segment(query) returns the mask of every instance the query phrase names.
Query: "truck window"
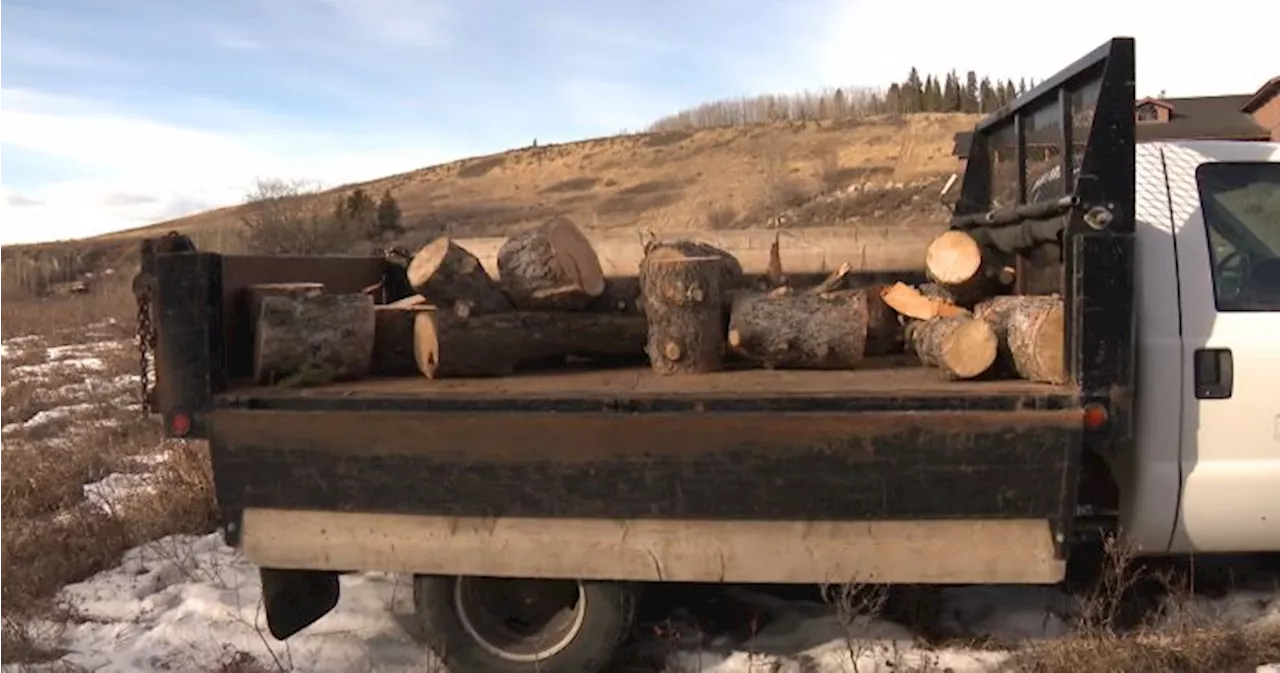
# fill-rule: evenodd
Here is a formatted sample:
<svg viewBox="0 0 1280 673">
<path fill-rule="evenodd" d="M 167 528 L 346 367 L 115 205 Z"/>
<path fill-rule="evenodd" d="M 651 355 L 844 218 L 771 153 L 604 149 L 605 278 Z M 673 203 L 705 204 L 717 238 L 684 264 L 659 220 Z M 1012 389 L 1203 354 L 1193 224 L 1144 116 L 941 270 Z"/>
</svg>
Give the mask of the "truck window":
<svg viewBox="0 0 1280 673">
<path fill-rule="evenodd" d="M 1196 178 L 1209 242 L 1216 306 L 1219 311 L 1280 311 L 1280 164 L 1272 162 L 1203 163 L 1197 170 Z"/>
</svg>

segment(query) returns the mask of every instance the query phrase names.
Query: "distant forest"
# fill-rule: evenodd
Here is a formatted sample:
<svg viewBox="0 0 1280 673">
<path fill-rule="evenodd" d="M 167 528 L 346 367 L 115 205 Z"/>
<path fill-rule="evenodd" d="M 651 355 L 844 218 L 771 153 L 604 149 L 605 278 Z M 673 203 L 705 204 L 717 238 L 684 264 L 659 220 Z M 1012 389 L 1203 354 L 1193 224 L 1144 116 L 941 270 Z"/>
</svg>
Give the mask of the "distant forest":
<svg viewBox="0 0 1280 673">
<path fill-rule="evenodd" d="M 1033 86 L 1034 82 L 1007 80 L 1000 82 L 970 71 L 962 78 L 954 71 L 940 77 L 928 75 L 922 78 L 914 66 L 903 81 L 894 83 L 886 89 L 860 88 L 840 88 L 780 95 L 770 94 L 708 102 L 662 118 L 652 124 L 647 130 L 653 132 L 684 130 L 780 121 L 809 121 L 857 118 L 870 115 L 930 112 L 986 113 L 1010 102 Z"/>
</svg>

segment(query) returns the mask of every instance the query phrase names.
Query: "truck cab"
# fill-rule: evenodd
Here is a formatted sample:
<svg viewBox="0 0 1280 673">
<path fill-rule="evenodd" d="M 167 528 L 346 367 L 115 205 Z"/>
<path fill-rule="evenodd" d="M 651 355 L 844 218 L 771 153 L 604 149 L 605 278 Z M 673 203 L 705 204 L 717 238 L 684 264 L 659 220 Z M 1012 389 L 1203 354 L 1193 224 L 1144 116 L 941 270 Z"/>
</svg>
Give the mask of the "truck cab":
<svg viewBox="0 0 1280 673">
<path fill-rule="evenodd" d="M 1129 538 L 1150 554 L 1280 551 L 1280 347 L 1280 143 L 1197 140 L 1141 143 L 1136 148 L 1136 245 L 1137 348 L 1136 427 L 1132 446 L 1111 457 L 1116 480 L 1121 486 L 1120 527 Z"/>
<path fill-rule="evenodd" d="M 411 574 L 425 638 L 456 673 L 601 670 L 630 627 L 638 588 L 650 582 L 962 584 L 1052 584 L 1063 581 L 1073 550 L 1102 534 L 1118 533 L 1147 556 L 1280 551 L 1280 164 L 1280 143 L 1206 141 L 1134 143 L 1134 40 L 1115 37 L 976 125 L 960 194 L 948 226 L 1013 259 L 1013 294 L 1061 298 L 1066 381 L 992 380 L 945 381 L 916 362 L 895 358 L 842 371 L 737 370 L 675 379 L 637 370 L 563 371 L 490 379 L 429 380 L 419 376 L 374 377 L 293 390 L 246 380 L 253 334 L 243 294 L 253 285 L 307 282 L 350 295 L 391 278 L 383 258 L 235 256 L 199 251 L 178 236 L 144 242 L 141 281 L 157 318 L 155 406 L 170 436 L 208 438 L 225 539 L 261 568 L 268 627 L 284 640 L 325 615 L 338 601 L 340 573 L 369 570 Z M 516 634 L 505 626 L 512 617 L 482 596 L 547 607 L 538 623 Z"/>
</svg>

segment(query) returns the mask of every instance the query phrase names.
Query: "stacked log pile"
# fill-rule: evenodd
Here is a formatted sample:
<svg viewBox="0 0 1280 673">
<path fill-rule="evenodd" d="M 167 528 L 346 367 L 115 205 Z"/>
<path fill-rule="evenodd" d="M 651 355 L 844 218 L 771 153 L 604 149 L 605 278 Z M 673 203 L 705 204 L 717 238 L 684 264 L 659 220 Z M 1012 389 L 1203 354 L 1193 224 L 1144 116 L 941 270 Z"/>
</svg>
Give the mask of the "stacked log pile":
<svg viewBox="0 0 1280 673">
<path fill-rule="evenodd" d="M 304 385 L 374 375 L 419 375 L 429 378 L 504 376 L 529 366 L 562 366 L 570 357 L 608 364 L 647 362 L 658 375 L 695 375 L 723 370 L 729 363 L 775 369 L 855 369 L 877 356 L 908 352 L 949 379 L 1007 376 L 1054 383 L 1064 382 L 1062 301 L 1057 297 L 1010 295 L 1014 272 L 1003 253 L 989 249 L 964 231 L 945 231 L 921 245 L 927 284 L 857 284 L 847 263 L 813 287 L 795 287 L 784 272 L 779 234 L 775 234 L 765 263 L 757 261 L 749 275 L 737 254 L 702 241 L 642 239 L 634 276 L 610 274 L 592 243 L 572 221 L 559 217 L 507 239 L 492 255 L 497 274 L 459 241 L 440 236 L 412 254 L 405 252 L 383 262 L 384 281 L 359 293 L 330 294 L 318 283 L 259 285 L 246 289 L 255 346 L 255 378 L 263 384 Z"/>
</svg>

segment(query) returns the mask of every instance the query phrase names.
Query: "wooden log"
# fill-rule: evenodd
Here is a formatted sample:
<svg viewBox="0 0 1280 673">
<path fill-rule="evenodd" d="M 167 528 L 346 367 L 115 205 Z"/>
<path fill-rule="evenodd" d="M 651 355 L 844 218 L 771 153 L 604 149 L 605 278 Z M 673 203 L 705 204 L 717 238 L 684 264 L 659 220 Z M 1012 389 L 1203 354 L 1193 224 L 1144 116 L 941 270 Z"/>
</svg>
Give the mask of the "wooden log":
<svg viewBox="0 0 1280 673">
<path fill-rule="evenodd" d="M 664 241 L 686 240 L 709 245 L 734 256 L 747 276 L 766 276 L 771 259 L 770 249 L 775 237 L 779 239 L 783 266 L 788 277 L 823 276 L 831 273 L 843 263 L 849 263 L 854 273 L 880 273 L 923 272 L 927 246 L 936 235 L 946 230 L 946 225 L 903 227 L 895 224 L 886 226 L 824 227 L 787 229 L 763 228 L 711 231 L 659 231 Z M 645 255 L 644 242 L 633 233 L 590 231 L 588 235 L 606 277 L 632 277 Z M 507 239 L 498 237 L 458 239 L 458 243 L 476 255 L 492 276 L 501 280 L 501 272 L 497 264 L 497 255 Z"/>
<path fill-rule="evenodd" d="M 722 286 L 724 260 L 721 256 L 686 256 L 676 246 L 654 247 L 641 264 L 639 278 L 645 313 L 648 323 L 646 351 L 652 370 L 663 375 L 702 373 L 720 370 L 723 365 L 727 324 L 724 315 Z"/>
<path fill-rule="evenodd" d="M 982 246 L 974 237 L 964 231 L 952 230 L 938 235 L 928 246 L 925 256 L 925 268 L 927 276 L 950 295 L 956 304 L 968 307 L 992 295 L 1013 282 L 1013 268 L 1000 259 L 995 252 Z"/>
<path fill-rule="evenodd" d="M 939 317 L 969 316 L 970 312 L 952 303 L 948 294 L 944 296 L 940 295 L 931 284 L 922 285 L 921 288 L 914 288 L 898 281 L 892 285 L 884 286 L 880 292 L 882 299 L 886 305 L 905 318 L 919 320 L 930 320 Z"/>
<path fill-rule="evenodd" d="M 700 241 L 680 239 L 681 240 L 655 241 L 645 246 L 645 259 L 649 259 L 656 252 L 663 249 L 675 252 L 686 258 L 715 257 L 721 260 L 720 268 L 721 272 L 720 288 L 722 292 L 729 292 L 744 287 L 745 283 L 743 268 L 741 264 L 734 255 L 714 245 Z"/>
<path fill-rule="evenodd" d="M 767 368 L 798 369 L 847 369 L 856 367 L 866 356 L 889 353 L 901 345 L 901 330 L 896 314 L 883 303 L 877 288 L 819 293 L 779 291 L 738 295 L 733 302 L 727 340 L 734 352 Z"/>
<path fill-rule="evenodd" d="M 414 350 L 414 335 L 415 319 L 418 313 L 437 310 L 433 307 L 425 304 L 426 299 L 414 294 L 424 303 L 410 304 L 401 302 L 375 307 L 375 333 L 370 372 L 377 375 L 410 375 L 418 372 Z"/>
<path fill-rule="evenodd" d="M 606 278 L 604 291 L 586 306 L 585 310 L 595 312 L 639 316 L 644 314 L 641 294 L 638 277 Z"/>
<path fill-rule="evenodd" d="M 557 216 L 537 228 L 509 238 L 498 251 L 497 260 L 501 285 L 517 308 L 525 310 L 581 310 L 604 292 L 605 278 L 598 258 L 588 239 L 571 220 Z"/>
<path fill-rule="evenodd" d="M 304 386 L 362 377 L 370 371 L 375 334 L 375 306 L 372 297 L 362 293 L 295 297 L 271 296 L 263 297 L 255 341 L 254 378 L 258 383 L 288 386 Z"/>
<path fill-rule="evenodd" d="M 996 361 L 998 350 L 998 340 L 994 332 L 987 322 L 964 315 L 938 317 L 928 320 L 910 320 L 905 329 L 905 337 L 923 364 L 938 368 L 948 379 L 971 379 L 988 371 Z"/>
<path fill-rule="evenodd" d="M 974 315 L 991 326 L 999 340 L 1001 368 L 1029 381 L 1061 384 L 1068 380 L 1065 359 L 1065 309 L 1061 298 L 1056 295 L 1003 295 L 991 298 L 975 306 Z"/>
<path fill-rule="evenodd" d="M 288 298 L 297 298 L 319 296 L 325 292 L 325 284 L 316 282 L 295 282 L 287 283 L 254 284 L 246 287 L 244 292 L 248 313 L 248 319 L 250 334 L 256 334 L 263 301 L 268 296 L 280 296 Z"/>
<path fill-rule="evenodd" d="M 416 367 L 427 378 L 510 376 L 522 364 L 539 361 L 558 361 L 565 355 L 608 358 L 642 353 L 646 342 L 647 323 L 643 317 L 583 312 L 518 311 L 461 318 L 451 312 L 426 310 L 414 315 L 413 351 Z"/>
<path fill-rule="evenodd" d="M 462 316 L 480 315 L 511 311 L 514 307 L 497 282 L 492 279 L 475 256 L 448 237 L 439 237 L 424 246 L 411 260 L 406 271 L 408 281 L 413 290 L 438 307 L 454 311 Z"/>
</svg>

